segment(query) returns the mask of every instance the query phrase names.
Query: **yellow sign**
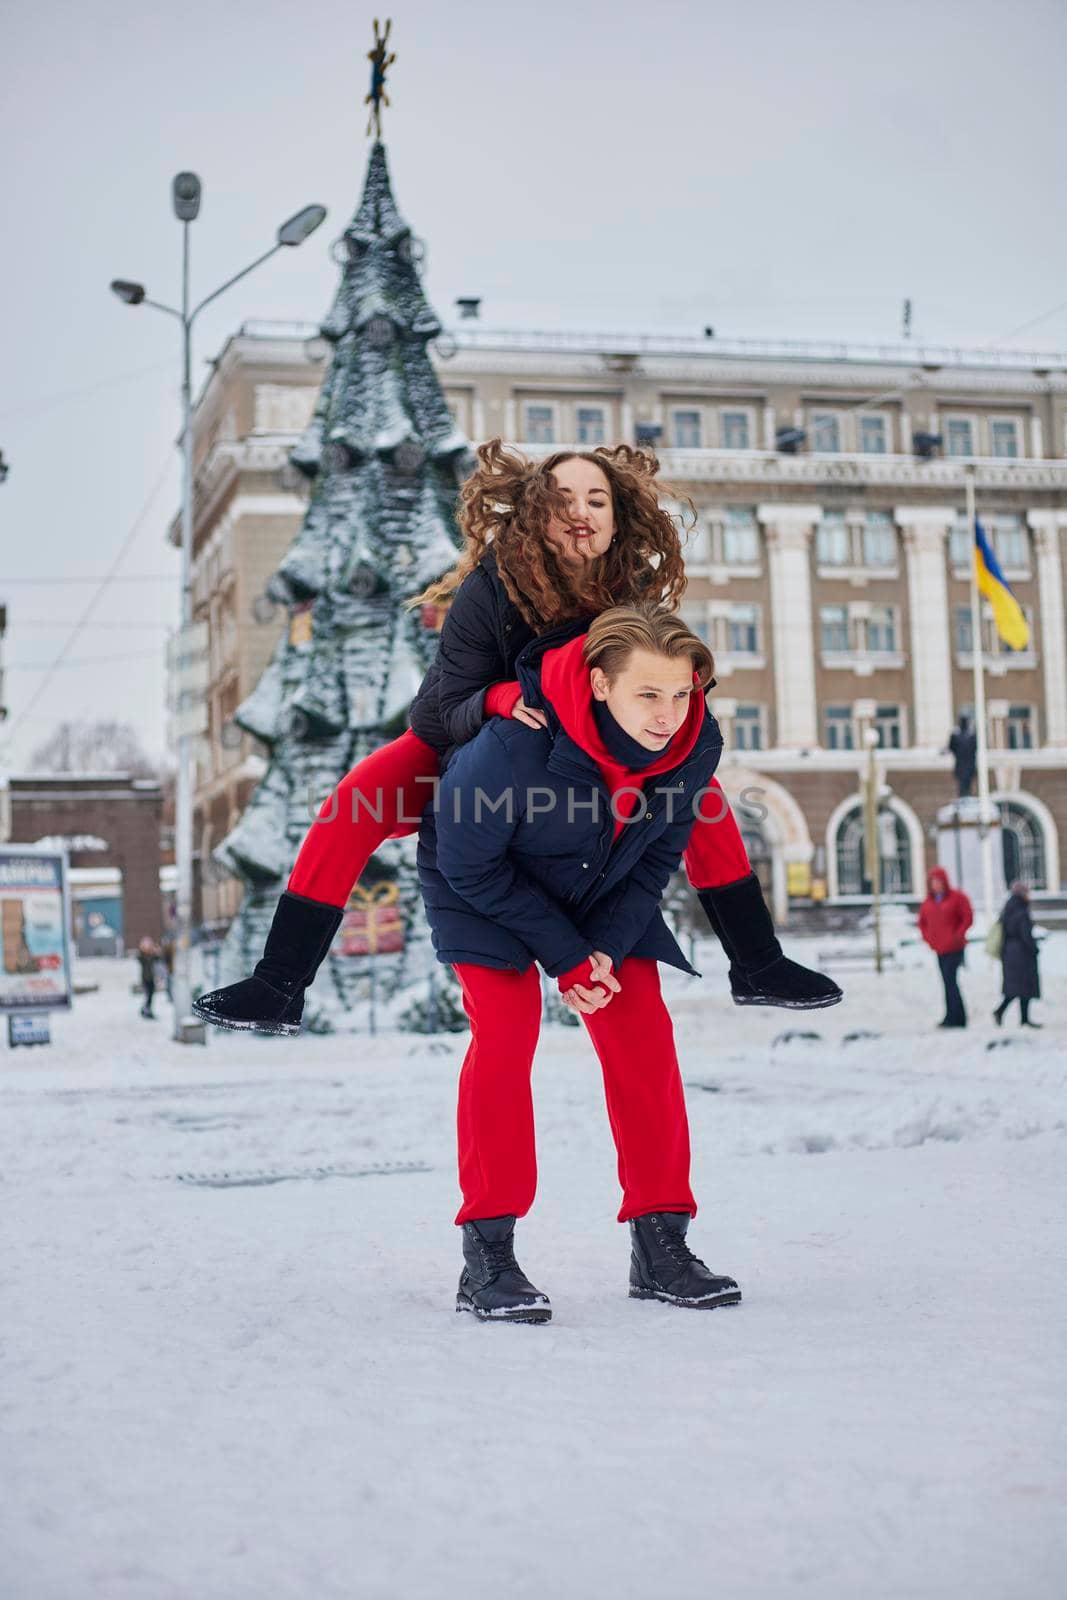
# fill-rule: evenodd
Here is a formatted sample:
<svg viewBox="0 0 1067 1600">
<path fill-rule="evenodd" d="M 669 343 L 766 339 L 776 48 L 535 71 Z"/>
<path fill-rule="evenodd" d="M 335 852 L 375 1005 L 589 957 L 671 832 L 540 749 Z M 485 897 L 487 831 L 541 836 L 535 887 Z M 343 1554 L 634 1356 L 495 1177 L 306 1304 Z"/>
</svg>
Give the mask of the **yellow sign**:
<svg viewBox="0 0 1067 1600">
<path fill-rule="evenodd" d="M 787 863 L 787 892 L 790 897 L 810 897 L 812 886 L 810 864 L 803 862 Z"/>
</svg>

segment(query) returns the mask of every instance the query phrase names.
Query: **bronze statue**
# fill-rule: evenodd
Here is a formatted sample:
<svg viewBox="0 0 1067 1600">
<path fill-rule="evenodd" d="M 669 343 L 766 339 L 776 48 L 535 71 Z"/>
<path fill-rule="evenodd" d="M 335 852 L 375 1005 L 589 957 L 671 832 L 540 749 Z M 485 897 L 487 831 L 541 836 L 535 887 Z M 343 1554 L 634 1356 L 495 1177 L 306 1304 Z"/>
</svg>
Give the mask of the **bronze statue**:
<svg viewBox="0 0 1067 1600">
<path fill-rule="evenodd" d="M 958 719 L 958 725 L 950 737 L 948 749 L 954 758 L 954 771 L 959 798 L 969 796 L 975 781 L 977 761 L 977 737 L 975 732 L 970 726 L 970 719 L 965 715 L 961 714 Z"/>
</svg>

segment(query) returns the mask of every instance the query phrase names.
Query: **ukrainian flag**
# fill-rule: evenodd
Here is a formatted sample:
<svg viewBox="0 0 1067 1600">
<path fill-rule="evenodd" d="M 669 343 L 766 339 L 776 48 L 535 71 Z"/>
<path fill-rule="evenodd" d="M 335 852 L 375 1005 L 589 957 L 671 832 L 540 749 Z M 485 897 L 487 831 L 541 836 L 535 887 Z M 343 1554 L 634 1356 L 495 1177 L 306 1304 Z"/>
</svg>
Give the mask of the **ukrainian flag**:
<svg viewBox="0 0 1067 1600">
<path fill-rule="evenodd" d="M 989 600 L 999 636 L 1011 649 L 1019 651 L 1026 649 L 1031 641 L 1029 627 L 1019 602 L 1004 577 L 996 557 L 978 517 L 976 515 L 974 557 L 978 590 Z"/>
</svg>

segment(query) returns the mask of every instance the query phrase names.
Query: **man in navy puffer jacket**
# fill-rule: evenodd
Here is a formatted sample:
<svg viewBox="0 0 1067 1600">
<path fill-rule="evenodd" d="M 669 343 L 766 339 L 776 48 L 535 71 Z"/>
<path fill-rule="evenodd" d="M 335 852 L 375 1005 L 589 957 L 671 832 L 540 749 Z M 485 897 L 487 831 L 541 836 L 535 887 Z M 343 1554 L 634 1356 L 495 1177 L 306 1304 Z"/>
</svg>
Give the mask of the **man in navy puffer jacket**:
<svg viewBox="0 0 1067 1600">
<path fill-rule="evenodd" d="M 454 965 L 473 1033 L 459 1083 L 458 1130 L 465 1263 L 456 1308 L 507 1320 L 540 1321 L 551 1315 L 547 1300 L 520 1272 L 511 1249 L 514 1223 L 533 1204 L 536 1168 L 530 1076 L 541 1019 L 539 962 L 584 1020 L 601 1061 L 624 1196 L 618 1219 L 631 1223 L 631 1296 L 693 1306 L 734 1304 L 741 1296 L 734 1280 L 714 1275 L 689 1251 L 684 1234 L 696 1207 L 689 1182 L 688 1125 L 670 1021 L 659 990 L 658 961 L 693 972 L 662 917 L 661 896 L 690 836 L 698 803 L 718 763 L 723 741 L 702 697 L 713 667 L 708 649 L 672 612 L 646 606 L 613 608 L 588 627 L 573 624 L 530 641 L 516 663 L 525 704 L 544 710 L 545 729 L 495 717 L 448 761 L 435 801 L 423 816 L 418 851 L 420 882 L 438 959 Z"/>
</svg>

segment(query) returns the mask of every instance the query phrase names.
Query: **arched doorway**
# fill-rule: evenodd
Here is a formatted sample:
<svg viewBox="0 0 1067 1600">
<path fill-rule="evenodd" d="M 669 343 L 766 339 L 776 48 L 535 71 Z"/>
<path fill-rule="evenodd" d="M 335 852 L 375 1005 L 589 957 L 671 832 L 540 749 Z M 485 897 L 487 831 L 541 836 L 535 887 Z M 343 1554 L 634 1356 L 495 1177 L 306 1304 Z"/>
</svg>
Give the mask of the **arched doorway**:
<svg viewBox="0 0 1067 1600">
<path fill-rule="evenodd" d="M 1044 831 L 1038 818 L 1029 808 L 1015 801 L 997 801 L 1002 822 L 1001 835 L 1005 882 L 1010 884 L 1016 880 L 1023 880 L 1031 889 L 1042 890 L 1048 888 L 1048 872 Z"/>
<path fill-rule="evenodd" d="M 865 839 L 866 830 L 863 808 L 858 801 L 839 818 L 832 844 L 836 866 L 836 894 L 840 896 L 870 896 L 873 890 L 867 870 Z M 904 819 L 895 809 L 884 807 L 879 812 L 880 895 L 889 896 L 907 896 L 915 892 L 910 831 Z"/>
</svg>

